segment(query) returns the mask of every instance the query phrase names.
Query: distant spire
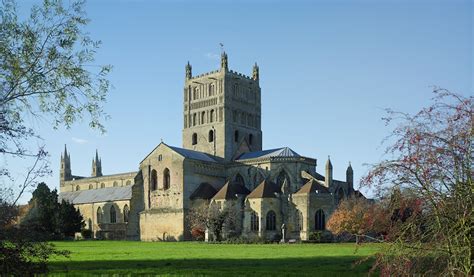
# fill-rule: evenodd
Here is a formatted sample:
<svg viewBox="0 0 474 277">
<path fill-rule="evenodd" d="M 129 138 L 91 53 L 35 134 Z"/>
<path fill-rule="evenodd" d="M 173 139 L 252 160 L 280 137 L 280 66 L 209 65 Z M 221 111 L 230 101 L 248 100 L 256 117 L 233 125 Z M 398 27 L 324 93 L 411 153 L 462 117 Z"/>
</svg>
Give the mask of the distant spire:
<svg viewBox="0 0 474 277">
<path fill-rule="evenodd" d="M 65 159 L 67 156 L 68 158 L 66 143 L 64 146 L 64 155 Z"/>
</svg>

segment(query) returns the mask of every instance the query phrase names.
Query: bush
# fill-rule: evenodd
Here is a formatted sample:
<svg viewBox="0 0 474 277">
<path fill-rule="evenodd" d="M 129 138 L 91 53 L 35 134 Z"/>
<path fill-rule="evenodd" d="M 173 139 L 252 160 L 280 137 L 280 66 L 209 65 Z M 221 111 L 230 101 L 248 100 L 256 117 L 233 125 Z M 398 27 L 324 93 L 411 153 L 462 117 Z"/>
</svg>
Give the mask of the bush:
<svg viewBox="0 0 474 277">
<path fill-rule="evenodd" d="M 205 232 L 202 228 L 194 227 L 196 228 L 192 228 L 191 233 L 192 236 L 195 240 L 200 241 L 204 241 L 205 237 Z"/>
<path fill-rule="evenodd" d="M 81 229 L 81 234 L 84 239 L 91 239 L 92 237 L 92 230 L 88 229 L 83 229 L 82 231 Z"/>
<path fill-rule="evenodd" d="M 317 231 L 310 233 L 309 238 L 310 241 L 320 243 L 324 243 L 333 242 L 333 236 L 331 232 L 327 231 Z"/>
</svg>

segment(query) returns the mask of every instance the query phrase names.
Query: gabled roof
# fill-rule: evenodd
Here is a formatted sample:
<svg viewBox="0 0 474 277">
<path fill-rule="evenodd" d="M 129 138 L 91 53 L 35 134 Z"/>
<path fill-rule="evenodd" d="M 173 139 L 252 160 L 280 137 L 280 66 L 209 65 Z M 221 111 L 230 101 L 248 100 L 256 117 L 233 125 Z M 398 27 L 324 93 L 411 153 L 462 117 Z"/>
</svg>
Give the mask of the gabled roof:
<svg viewBox="0 0 474 277">
<path fill-rule="evenodd" d="M 207 200 L 212 198 L 217 192 L 217 190 L 211 185 L 207 183 L 201 183 L 195 191 L 194 191 L 190 197 L 191 200 L 198 199 L 205 199 Z"/>
<path fill-rule="evenodd" d="M 167 146 L 179 154 L 185 157 L 186 158 L 191 159 L 204 161 L 211 162 L 217 162 L 217 160 L 212 155 L 205 153 L 188 149 L 181 148 L 172 146 Z"/>
<path fill-rule="evenodd" d="M 163 142 L 162 142 L 154 148 L 140 163 L 141 163 L 149 157 L 156 149 L 162 145 L 166 146 L 167 147 L 184 157 L 184 158 L 197 160 L 216 163 L 222 161 L 222 159 L 218 157 L 205 153 L 188 149 L 181 148 L 173 146 L 170 146 Z"/>
<path fill-rule="evenodd" d="M 246 187 L 239 183 L 231 181 L 229 181 L 214 195 L 215 196 L 211 199 L 220 200 L 236 199 L 236 195 L 248 195 L 250 192 Z"/>
<path fill-rule="evenodd" d="M 124 200 L 130 200 L 132 197 L 132 185 L 121 187 L 112 187 L 97 189 L 84 190 L 80 191 L 66 192 L 59 193 L 59 201 L 65 200 L 73 204 L 77 204 L 92 203 L 113 201 Z"/>
<path fill-rule="evenodd" d="M 273 149 L 260 151 L 245 153 L 238 157 L 237 160 L 241 160 L 259 158 L 280 157 L 301 157 L 300 155 L 288 147 L 281 147 L 283 148 L 279 148 Z"/>
<path fill-rule="evenodd" d="M 301 188 L 296 194 L 299 194 L 316 193 L 317 190 L 318 192 L 319 193 L 329 193 L 329 189 L 319 183 L 318 181 L 311 179 L 313 180 L 309 180 L 305 185 L 304 184 Z"/>
<path fill-rule="evenodd" d="M 246 197 L 249 198 L 274 198 L 276 197 L 275 193 L 279 193 L 282 191 L 281 190 L 278 186 L 278 185 L 268 180 L 264 180 Z"/>
</svg>

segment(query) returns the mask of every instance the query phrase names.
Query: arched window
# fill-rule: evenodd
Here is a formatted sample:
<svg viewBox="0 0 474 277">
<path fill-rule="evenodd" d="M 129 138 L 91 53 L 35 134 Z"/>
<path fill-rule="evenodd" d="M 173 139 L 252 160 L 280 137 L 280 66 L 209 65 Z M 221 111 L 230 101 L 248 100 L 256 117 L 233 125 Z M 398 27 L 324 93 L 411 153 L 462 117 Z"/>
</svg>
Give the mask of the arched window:
<svg viewBox="0 0 474 277">
<path fill-rule="evenodd" d="M 105 183 L 101 183 L 100 187 L 101 185 L 101 188 L 105 188 Z"/>
<path fill-rule="evenodd" d="M 236 97 L 238 95 L 238 91 L 239 87 L 238 84 L 234 84 L 233 91 L 233 93 Z"/>
<path fill-rule="evenodd" d="M 93 184 L 89 184 L 89 189 L 93 189 Z"/>
<path fill-rule="evenodd" d="M 213 142 L 214 140 L 214 131 L 212 130 L 210 130 L 208 136 L 208 140 L 209 142 Z"/>
<path fill-rule="evenodd" d="M 118 186 L 118 182 L 116 181 L 113 182 L 113 187 L 117 187 Z"/>
<path fill-rule="evenodd" d="M 201 120 L 200 124 L 204 124 L 205 122 L 205 112 L 204 110 L 201 114 Z"/>
<path fill-rule="evenodd" d="M 157 190 L 158 186 L 157 172 L 154 168 L 151 173 L 151 189 L 152 191 Z"/>
<path fill-rule="evenodd" d="M 116 211 L 114 207 L 115 206 L 111 206 L 110 211 L 110 223 L 116 223 Z"/>
<path fill-rule="evenodd" d="M 209 89 L 209 96 L 215 95 L 214 94 L 215 88 L 214 84 L 210 84 Z"/>
<path fill-rule="evenodd" d="M 244 179 L 241 174 L 237 173 L 237 174 L 234 179 L 235 182 L 243 186 L 245 186 L 245 182 Z"/>
<path fill-rule="evenodd" d="M 214 113 L 215 115 L 214 110 L 211 110 L 210 113 L 210 121 L 211 123 L 214 122 Z"/>
<path fill-rule="evenodd" d="M 76 191 L 79 191 L 80 190 L 80 186 L 78 184 L 76 187 Z"/>
<path fill-rule="evenodd" d="M 197 117 L 195 112 L 192 117 L 192 126 L 196 126 L 196 118 L 197 120 L 196 116 Z"/>
<path fill-rule="evenodd" d="M 267 213 L 266 220 L 266 230 L 272 231 L 276 230 L 276 216 L 274 211 L 270 211 Z"/>
<path fill-rule="evenodd" d="M 315 230 L 325 230 L 325 215 L 323 210 L 320 209 L 316 212 L 315 217 Z"/>
<path fill-rule="evenodd" d="M 166 190 L 170 188 L 170 172 L 168 168 L 165 168 L 163 172 L 163 189 Z"/>
<path fill-rule="evenodd" d="M 235 130 L 234 135 L 234 141 L 237 142 L 238 142 L 239 138 L 239 131 L 237 130 Z"/>
<path fill-rule="evenodd" d="M 252 145 L 253 143 L 253 134 L 249 134 L 249 144 Z"/>
<path fill-rule="evenodd" d="M 277 185 L 281 188 L 285 180 L 286 180 L 288 188 L 290 187 L 290 180 L 287 173 L 283 170 L 278 174 L 277 181 L 276 180 Z"/>
<path fill-rule="evenodd" d="M 96 216 L 97 224 L 103 223 L 102 222 L 102 211 L 101 207 L 98 207 Z"/>
<path fill-rule="evenodd" d="M 296 227 L 296 231 L 302 231 L 303 229 L 303 215 L 301 211 L 297 210 L 296 217 L 297 215 L 296 221 L 297 225 Z"/>
<path fill-rule="evenodd" d="M 198 92 L 197 87 L 194 87 L 193 90 L 193 100 L 196 100 L 197 98 L 197 94 Z"/>
<path fill-rule="evenodd" d="M 127 180 L 126 185 L 127 186 L 131 185 L 131 181 L 129 180 Z"/>
<path fill-rule="evenodd" d="M 197 143 L 197 134 L 195 133 L 193 133 L 192 138 L 192 145 L 196 145 Z"/>
<path fill-rule="evenodd" d="M 92 219 L 89 218 L 88 221 L 88 229 L 91 230 L 92 230 L 93 224 L 92 223 Z"/>
<path fill-rule="evenodd" d="M 252 211 L 251 214 L 251 231 L 258 231 L 259 229 L 259 219 L 257 213 L 254 211 Z"/>
<path fill-rule="evenodd" d="M 127 223 L 129 220 L 129 209 L 128 205 L 125 205 L 123 209 L 123 213 L 124 219 L 123 221 Z"/>
<path fill-rule="evenodd" d="M 161 154 L 159 155 L 158 156 L 158 161 L 162 161 L 162 154 Z"/>
</svg>

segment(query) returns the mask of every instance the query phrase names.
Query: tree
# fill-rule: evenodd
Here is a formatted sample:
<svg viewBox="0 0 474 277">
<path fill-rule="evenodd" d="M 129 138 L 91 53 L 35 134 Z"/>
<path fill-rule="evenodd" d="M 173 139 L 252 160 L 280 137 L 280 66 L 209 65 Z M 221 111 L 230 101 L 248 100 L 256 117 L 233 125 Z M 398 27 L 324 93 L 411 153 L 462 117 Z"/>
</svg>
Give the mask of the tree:
<svg viewBox="0 0 474 277">
<path fill-rule="evenodd" d="M 223 233 L 232 234 L 236 232 L 236 224 L 238 213 L 235 206 L 230 203 L 226 203 L 223 208 L 219 208 L 216 204 L 204 204 L 190 210 L 187 218 L 190 224 L 191 232 L 199 235 L 207 230 L 212 236 L 215 241 L 221 241 Z"/>
<path fill-rule="evenodd" d="M 81 231 L 84 226 L 84 221 L 82 216 L 79 210 L 75 208 L 73 204 L 72 204 L 63 200 L 59 205 L 58 214 L 58 226 L 59 232 L 63 235 L 67 237 L 72 237 L 77 232 Z"/>
<path fill-rule="evenodd" d="M 33 162 L 21 187 L 19 195 L 29 186 L 36 184 L 35 179 L 49 173 L 46 161 L 47 153 L 42 145 L 37 150 L 30 147 L 32 139 L 40 142 L 39 136 L 33 127 L 38 120 L 49 122 L 56 128 L 63 126 L 69 127 L 78 120 L 88 117 L 90 127 L 105 131 L 102 121 L 106 118 L 102 106 L 110 86 L 107 76 L 111 68 L 110 66 L 99 66 L 94 64 L 95 56 L 101 42 L 92 40 L 84 29 L 90 20 L 85 17 L 84 0 L 72 1 L 65 7 L 60 0 L 44 0 L 42 5 L 33 7 L 28 19 L 21 21 L 18 17 L 16 3 L 12 0 L 2 0 L 0 12 L 0 90 L 0 152 L 5 158 L 12 157 L 31 158 Z M 8 168 L 4 168 L 0 174 L 10 177 Z"/>
<path fill-rule="evenodd" d="M 79 211 L 71 204 L 63 200 L 59 204 L 58 199 L 58 195 L 56 190 L 51 191 L 45 183 L 40 183 L 33 193 L 33 196 L 29 203 L 31 207 L 20 223 L 21 228 L 28 229 L 30 233 L 30 238 L 38 240 L 42 240 L 61 239 L 65 237 L 70 237 L 75 235 L 73 234 L 80 231 L 84 225 L 83 218 Z"/>
<path fill-rule="evenodd" d="M 472 248 L 474 186 L 472 182 L 473 97 L 464 97 L 444 89 L 434 88 L 433 104 L 413 115 L 405 113 L 387 110 L 386 124 L 398 123 L 384 143 L 389 143 L 386 152 L 387 159 L 371 166 L 369 173 L 362 179 L 362 184 L 375 189 L 380 192 L 390 188 L 410 192 L 413 196 L 412 200 L 417 208 L 416 216 L 404 216 L 400 209 L 397 216 L 391 218 L 401 222 L 392 243 L 387 245 L 383 253 L 379 254 L 375 265 L 380 268 L 383 274 L 392 275 L 410 275 L 418 273 L 448 275 L 467 275 L 472 274 L 473 257 Z"/>
<path fill-rule="evenodd" d="M 24 180 L 15 180 L 6 166 L 1 167 L 0 176 L 12 184 L 10 188 L 0 188 L 0 267 L 3 275 L 30 275 L 45 270 L 45 262 L 50 255 L 57 253 L 51 245 L 43 243 L 32 243 L 27 240 L 29 233 L 23 233 L 13 226 L 18 215 L 18 200 L 27 189 L 35 186 L 41 177 L 51 173 L 48 166 L 48 154 L 35 127 L 38 121 L 49 123 L 55 128 L 62 126 L 70 127 L 75 122 L 87 118 L 91 128 L 104 131 L 103 120 L 107 118 L 102 107 L 110 87 L 107 77 L 111 67 L 94 64 L 96 53 L 100 45 L 100 41 L 94 41 L 85 30 L 88 20 L 85 13 L 83 0 L 71 0 L 66 7 L 60 0 L 44 0 L 42 4 L 33 7 L 28 18 L 23 20 L 19 18 L 15 0 L 2 0 L 0 7 L 0 152 L 4 161 L 13 158 L 21 158 L 23 164 L 31 164 L 26 168 Z M 40 145 L 37 149 L 31 145 Z"/>
</svg>

